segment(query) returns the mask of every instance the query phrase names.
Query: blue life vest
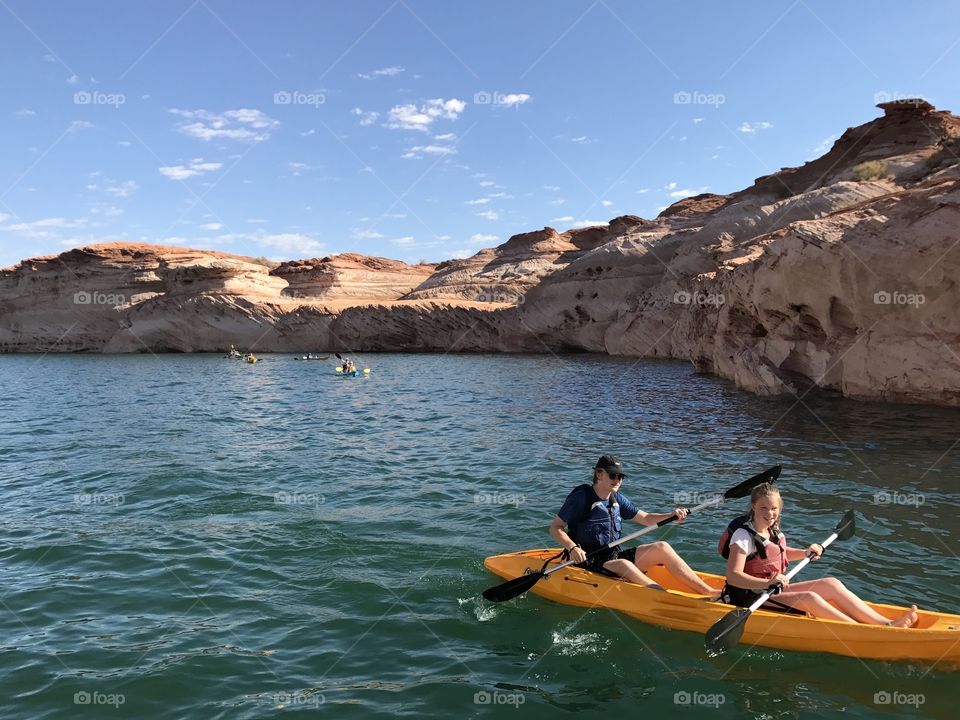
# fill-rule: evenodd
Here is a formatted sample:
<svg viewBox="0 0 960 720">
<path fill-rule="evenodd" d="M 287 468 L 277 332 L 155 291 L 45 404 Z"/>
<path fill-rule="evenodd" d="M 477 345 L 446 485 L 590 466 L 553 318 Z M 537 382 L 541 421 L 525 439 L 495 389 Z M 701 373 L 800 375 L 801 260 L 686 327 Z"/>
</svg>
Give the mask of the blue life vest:
<svg viewBox="0 0 960 720">
<path fill-rule="evenodd" d="M 588 502 L 593 501 L 582 518 L 568 523 L 567 533 L 586 552 L 590 552 L 621 538 L 622 520 L 620 510 L 619 493 L 613 493 L 606 501 L 597 498 L 591 485 L 583 484 L 575 490 L 586 493 Z"/>
</svg>

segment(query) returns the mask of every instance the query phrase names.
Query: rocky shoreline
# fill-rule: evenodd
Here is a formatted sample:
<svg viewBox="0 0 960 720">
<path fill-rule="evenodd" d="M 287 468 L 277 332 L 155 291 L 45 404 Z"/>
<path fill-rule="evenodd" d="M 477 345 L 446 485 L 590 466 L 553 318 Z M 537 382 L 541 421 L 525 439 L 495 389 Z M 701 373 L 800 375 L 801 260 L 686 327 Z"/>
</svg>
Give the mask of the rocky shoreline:
<svg viewBox="0 0 960 720">
<path fill-rule="evenodd" d="M 552 228 L 524 233 L 466 259 L 412 266 L 398 261 L 351 254 L 287 262 L 274 267 L 251 258 L 215 252 L 140 244 L 101 244 L 25 261 L 0 271 L 0 352 L 217 352 L 232 344 L 259 352 L 319 350 L 485 352 L 594 352 L 689 361 L 697 371 L 718 375 L 758 394 L 801 393 L 814 386 L 856 398 L 955 406 L 960 404 L 960 323 L 956 318 L 960 251 L 960 118 L 918 99 L 882 104 L 883 116 L 845 132 L 824 157 L 758 179 L 751 187 L 729 195 L 701 195 L 679 201 L 652 220 L 623 215 L 603 226 L 560 232 Z"/>
</svg>

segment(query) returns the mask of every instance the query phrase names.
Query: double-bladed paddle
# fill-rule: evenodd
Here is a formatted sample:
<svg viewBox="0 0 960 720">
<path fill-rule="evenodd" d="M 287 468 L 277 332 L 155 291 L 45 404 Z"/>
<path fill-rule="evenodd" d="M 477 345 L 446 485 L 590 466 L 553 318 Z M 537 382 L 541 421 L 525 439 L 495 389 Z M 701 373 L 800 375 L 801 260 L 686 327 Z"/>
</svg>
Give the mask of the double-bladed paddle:
<svg viewBox="0 0 960 720">
<path fill-rule="evenodd" d="M 568 561 L 547 570 L 543 570 L 519 577 L 485 590 L 482 594 L 485 599 L 494 602 L 502 602 L 518 596 L 526 592 L 540 580 L 552 573 L 573 564 L 573 561 Z M 782 467 L 777 465 L 744 481 L 717 497 L 690 509 L 689 514 L 697 513 L 709 507 L 720 504 L 726 500 L 746 497 L 755 486 L 767 482 L 773 482 L 779 477 Z M 679 519 L 675 514 L 657 523 L 608 544 L 589 553 L 588 558 L 596 556 L 606 550 L 620 545 Z"/>
<path fill-rule="evenodd" d="M 721 654 L 737 644 L 743 633 L 745 624 L 750 615 L 764 604 L 774 594 L 779 592 L 782 588 L 778 582 L 769 588 L 752 604 L 746 608 L 738 608 L 730 612 L 712 626 L 706 634 L 705 642 L 707 649 L 713 653 Z M 847 540 L 855 535 L 855 518 L 853 510 L 848 510 L 844 515 L 830 536 L 820 544 L 824 550 L 836 540 Z M 809 554 L 787 573 L 786 577 L 789 581 L 812 560 L 814 554 Z"/>
</svg>

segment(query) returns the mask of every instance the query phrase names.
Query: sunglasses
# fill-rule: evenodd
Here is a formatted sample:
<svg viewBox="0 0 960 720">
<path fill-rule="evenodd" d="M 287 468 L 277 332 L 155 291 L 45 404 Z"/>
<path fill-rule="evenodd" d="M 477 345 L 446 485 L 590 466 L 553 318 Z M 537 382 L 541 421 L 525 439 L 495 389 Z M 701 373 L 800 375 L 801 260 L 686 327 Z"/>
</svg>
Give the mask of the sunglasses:
<svg viewBox="0 0 960 720">
<path fill-rule="evenodd" d="M 612 479 L 619 481 L 623 480 L 625 476 L 623 474 L 617 473 L 613 473 L 607 472 L 608 476 Z"/>
</svg>

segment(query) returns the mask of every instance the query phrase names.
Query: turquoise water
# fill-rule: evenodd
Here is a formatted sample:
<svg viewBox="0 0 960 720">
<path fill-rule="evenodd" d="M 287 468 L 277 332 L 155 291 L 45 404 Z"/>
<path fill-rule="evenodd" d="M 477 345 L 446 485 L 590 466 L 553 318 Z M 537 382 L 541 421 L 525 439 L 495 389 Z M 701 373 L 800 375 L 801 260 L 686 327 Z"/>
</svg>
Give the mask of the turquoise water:
<svg viewBox="0 0 960 720">
<path fill-rule="evenodd" d="M 719 491 L 773 464 L 782 463 L 787 536 L 808 542 L 823 538 L 849 505 L 860 511 L 858 537 L 831 552 L 834 572 L 865 597 L 957 612 L 960 412 L 825 399 L 763 399 L 741 392 L 724 381 L 693 375 L 687 365 L 600 357 L 363 355 L 371 377 L 338 379 L 331 364 L 268 354 L 256 367 L 214 356 L 0 356 L 2 496 L 0 619 L 3 718 L 255 718 L 276 716 L 505 718 L 650 713 L 709 718 L 953 716 L 957 672 L 941 664 L 867 662 L 828 655 L 748 649 L 710 660 L 699 635 L 654 628 L 608 612 L 557 605 L 532 595 L 496 607 L 479 599 L 480 591 L 499 582 L 481 566 L 485 555 L 552 544 L 545 530 L 569 489 L 584 480 L 600 452 L 619 452 L 629 475 L 622 491 L 648 511 L 670 510 L 677 492 Z M 720 571 L 715 537 L 739 507 L 725 507 L 660 532 L 697 568 Z M 882 691 L 917 706 L 876 704 Z M 900 504 L 876 502 L 895 493 Z"/>
</svg>

